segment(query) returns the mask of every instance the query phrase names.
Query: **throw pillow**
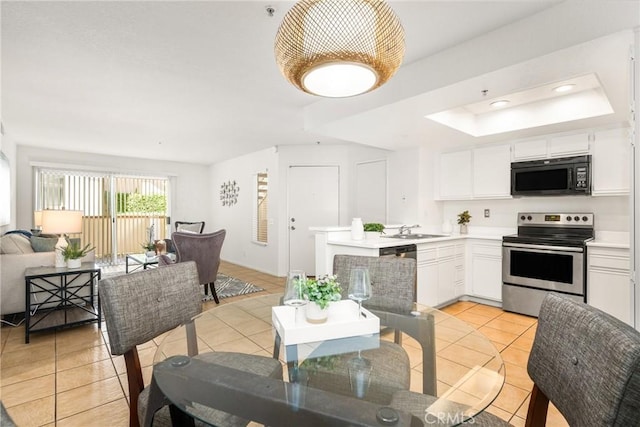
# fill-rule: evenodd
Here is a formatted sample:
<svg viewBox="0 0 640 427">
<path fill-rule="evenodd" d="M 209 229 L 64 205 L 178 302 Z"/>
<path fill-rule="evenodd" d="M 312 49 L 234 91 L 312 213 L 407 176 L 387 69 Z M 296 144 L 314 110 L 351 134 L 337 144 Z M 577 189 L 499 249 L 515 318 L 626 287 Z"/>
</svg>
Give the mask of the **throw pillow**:
<svg viewBox="0 0 640 427">
<path fill-rule="evenodd" d="M 0 237 L 0 254 L 12 254 L 33 253 L 34 251 L 32 248 L 28 238 L 21 234 L 8 234 Z"/>
<path fill-rule="evenodd" d="M 201 224 L 199 223 L 195 223 L 197 224 L 179 224 L 177 230 L 179 232 L 195 233 L 198 234 L 200 233 Z"/>
<path fill-rule="evenodd" d="M 58 238 L 56 237 L 49 237 L 31 236 L 31 246 L 34 252 L 51 252 L 55 250 L 56 242 L 57 244 Z"/>
</svg>

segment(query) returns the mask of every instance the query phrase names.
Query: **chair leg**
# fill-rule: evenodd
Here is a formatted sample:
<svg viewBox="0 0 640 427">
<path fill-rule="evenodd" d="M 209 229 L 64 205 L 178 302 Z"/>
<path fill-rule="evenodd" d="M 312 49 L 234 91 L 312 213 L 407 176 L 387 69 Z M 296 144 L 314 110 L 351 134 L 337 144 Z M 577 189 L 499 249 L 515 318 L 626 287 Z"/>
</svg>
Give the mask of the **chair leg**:
<svg viewBox="0 0 640 427">
<path fill-rule="evenodd" d="M 204 285 L 204 291 L 205 295 L 208 295 L 208 285 L 206 282 Z"/>
<path fill-rule="evenodd" d="M 213 296 L 214 300 L 216 304 L 219 304 L 219 299 L 217 295 L 217 293 L 215 289 L 214 282 L 210 282 L 212 283 L 209 283 L 209 286 Z"/>
<path fill-rule="evenodd" d="M 534 384 L 531 395 L 527 416 L 525 423 L 525 427 L 544 427 L 546 424 L 549 400 L 547 396 Z"/>
</svg>

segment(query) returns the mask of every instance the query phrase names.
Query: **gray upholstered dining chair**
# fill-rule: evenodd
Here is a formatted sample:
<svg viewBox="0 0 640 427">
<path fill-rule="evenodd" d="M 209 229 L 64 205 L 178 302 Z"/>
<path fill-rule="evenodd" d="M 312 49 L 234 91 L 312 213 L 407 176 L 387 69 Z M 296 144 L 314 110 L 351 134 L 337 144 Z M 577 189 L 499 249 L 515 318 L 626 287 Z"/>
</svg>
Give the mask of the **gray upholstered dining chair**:
<svg viewBox="0 0 640 427">
<path fill-rule="evenodd" d="M 540 311 L 537 330 L 527 367 L 528 373 L 534 383 L 525 426 L 540 427 L 545 426 L 549 401 L 553 403 L 571 426 L 640 426 L 640 333 L 621 321 L 591 306 L 573 301 L 559 294 L 551 293 L 544 300 Z M 391 406 L 397 409 L 423 415 L 436 398 L 400 390 L 394 397 Z M 509 424 L 488 413 L 484 412 L 468 423 L 481 426 L 504 426 Z"/>
<path fill-rule="evenodd" d="M 213 298 L 218 305 L 219 301 L 215 287 L 215 283 L 220 265 L 220 255 L 226 234 L 226 230 L 222 229 L 213 233 L 199 234 L 180 232 L 174 232 L 172 235 L 172 241 L 176 251 L 176 263 L 191 261 L 195 261 L 197 266 L 199 279 L 200 283 L 204 285 L 205 295 L 210 291 Z M 165 263 L 164 258 L 161 262 Z"/>
<path fill-rule="evenodd" d="M 205 226 L 205 222 L 203 221 L 194 222 L 176 221 L 175 224 L 176 232 L 188 232 L 202 234 Z"/>
<path fill-rule="evenodd" d="M 130 400 L 130 427 L 153 425 L 158 426 L 170 425 L 169 412 L 164 399 L 157 399 L 157 395 L 150 399 L 150 387 L 145 387 L 139 358 L 136 346 L 144 343 L 183 324 L 187 325 L 186 330 L 189 356 L 203 360 L 273 378 L 282 378 L 282 367 L 279 361 L 268 357 L 235 353 L 217 352 L 199 354 L 198 350 L 194 323 L 192 319 L 202 311 L 200 285 L 197 268 L 194 262 L 182 262 L 163 268 L 151 269 L 126 275 L 117 276 L 100 281 L 99 291 L 108 332 L 110 349 L 113 355 L 124 355 L 126 366 Z M 221 426 L 245 426 L 249 421 L 220 411 L 211 411 L 211 417 L 220 421 L 215 424 Z"/>
<path fill-rule="evenodd" d="M 365 350 L 360 353 L 348 353 L 332 357 L 331 364 L 327 369 L 315 360 L 304 361 L 300 367 L 307 372 L 310 386 L 345 395 L 353 394 L 349 380 L 349 361 L 355 357 L 366 359 L 370 364 L 372 375 L 366 396 L 367 400 L 387 405 L 396 391 L 410 389 L 411 366 L 407 353 L 401 345 L 402 332 L 408 333 L 422 345 L 424 370 L 423 388 L 428 392 L 433 391 L 436 386 L 434 379 L 435 360 L 432 319 L 415 317 L 410 314 L 414 305 L 416 265 L 415 259 L 399 258 L 389 258 L 343 255 L 335 255 L 333 271 L 342 288 L 343 298 L 347 298 L 351 270 L 355 267 L 368 267 L 371 280 L 372 298 L 363 302 L 363 306 L 370 310 L 381 319 L 381 325 L 395 330 L 395 342 L 381 340 L 379 349 Z"/>
<path fill-rule="evenodd" d="M 1 400 L 0 403 L 0 426 L 5 427 L 15 427 L 16 425 L 11 417 L 10 417 L 3 404 Z"/>
</svg>

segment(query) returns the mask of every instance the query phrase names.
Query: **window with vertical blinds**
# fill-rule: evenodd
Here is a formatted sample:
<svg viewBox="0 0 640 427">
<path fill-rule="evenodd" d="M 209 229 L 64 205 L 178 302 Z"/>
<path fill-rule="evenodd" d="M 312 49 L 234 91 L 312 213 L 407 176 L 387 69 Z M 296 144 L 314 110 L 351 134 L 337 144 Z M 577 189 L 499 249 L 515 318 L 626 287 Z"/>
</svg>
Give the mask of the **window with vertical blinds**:
<svg viewBox="0 0 640 427">
<path fill-rule="evenodd" d="M 80 210 L 84 212 L 82 234 L 70 238 L 80 238 L 81 245 L 90 244 L 96 248 L 96 259 L 105 262 L 116 262 L 127 254 L 144 252 L 141 245 L 151 239 L 158 240 L 166 238 L 170 181 L 165 177 L 151 177 L 42 168 L 36 168 L 35 210 L 57 209 Z"/>
</svg>

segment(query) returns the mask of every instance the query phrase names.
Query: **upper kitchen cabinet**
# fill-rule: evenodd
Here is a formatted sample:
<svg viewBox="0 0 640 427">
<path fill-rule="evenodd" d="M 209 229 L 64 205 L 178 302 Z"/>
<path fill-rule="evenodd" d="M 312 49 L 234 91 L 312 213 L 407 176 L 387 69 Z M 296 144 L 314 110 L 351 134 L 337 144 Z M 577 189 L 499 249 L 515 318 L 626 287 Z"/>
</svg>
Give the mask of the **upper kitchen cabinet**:
<svg viewBox="0 0 640 427">
<path fill-rule="evenodd" d="M 540 159 L 558 157 L 564 157 L 588 154 L 590 149 L 589 133 L 581 133 L 572 135 L 558 136 L 542 139 L 520 141 L 513 143 L 513 161 L 523 161 Z"/>
<path fill-rule="evenodd" d="M 473 149 L 473 181 L 472 185 L 474 198 L 485 198 L 489 199 L 504 198 L 510 198 L 510 160 L 511 152 L 509 144 L 475 149 Z"/>
<path fill-rule="evenodd" d="M 548 157 L 563 157 L 589 154 L 589 133 L 581 133 L 572 135 L 553 137 L 548 140 Z"/>
<path fill-rule="evenodd" d="M 596 196 L 619 195 L 625 195 L 629 193 L 630 185 L 630 172 L 631 152 L 629 134 L 627 129 L 615 129 L 595 133 L 593 144 L 592 169 L 592 195 Z"/>
<path fill-rule="evenodd" d="M 443 153 L 440 155 L 439 172 L 439 195 L 441 200 L 459 200 L 470 199 L 472 196 L 472 154 L 471 150 L 448 153 Z"/>
<path fill-rule="evenodd" d="M 440 159 L 439 183 L 440 195 L 439 200 L 497 199 L 510 197 L 510 145 L 501 145 L 441 154 Z"/>
<path fill-rule="evenodd" d="M 546 158 L 547 154 L 547 139 L 535 139 L 537 140 L 532 140 L 517 142 L 513 144 L 513 160 L 518 161 L 533 160 Z"/>
</svg>

